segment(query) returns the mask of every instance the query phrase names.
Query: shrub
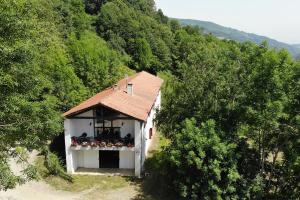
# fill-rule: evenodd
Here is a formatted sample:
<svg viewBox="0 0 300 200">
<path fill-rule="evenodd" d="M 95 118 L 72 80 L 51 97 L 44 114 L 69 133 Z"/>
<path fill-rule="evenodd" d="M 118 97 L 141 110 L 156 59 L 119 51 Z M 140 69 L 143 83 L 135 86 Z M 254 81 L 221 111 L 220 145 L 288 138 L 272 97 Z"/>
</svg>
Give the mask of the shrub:
<svg viewBox="0 0 300 200">
<path fill-rule="evenodd" d="M 57 156 L 53 153 L 52 153 L 47 149 L 43 151 L 43 153 L 45 157 L 44 164 L 48 171 L 48 174 L 51 175 L 58 176 L 68 181 L 73 182 L 73 177 L 67 174 L 62 166 L 62 163 Z"/>
</svg>

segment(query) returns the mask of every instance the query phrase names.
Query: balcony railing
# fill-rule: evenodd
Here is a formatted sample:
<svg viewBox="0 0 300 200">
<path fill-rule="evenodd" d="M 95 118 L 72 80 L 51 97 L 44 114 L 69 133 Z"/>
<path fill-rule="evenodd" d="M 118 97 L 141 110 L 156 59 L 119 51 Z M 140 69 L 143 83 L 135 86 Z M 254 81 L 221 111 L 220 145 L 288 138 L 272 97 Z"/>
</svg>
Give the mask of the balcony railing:
<svg viewBox="0 0 300 200">
<path fill-rule="evenodd" d="M 77 137 L 72 137 L 71 140 L 71 147 L 75 148 L 77 147 L 81 147 L 100 148 L 120 148 L 124 147 L 133 148 L 134 146 L 134 138 L 132 138 L 130 134 L 123 138 L 114 135 L 110 136 L 106 135 L 107 136 L 100 135 L 97 137 L 87 137 L 86 134 L 81 135 L 83 136 Z"/>
</svg>

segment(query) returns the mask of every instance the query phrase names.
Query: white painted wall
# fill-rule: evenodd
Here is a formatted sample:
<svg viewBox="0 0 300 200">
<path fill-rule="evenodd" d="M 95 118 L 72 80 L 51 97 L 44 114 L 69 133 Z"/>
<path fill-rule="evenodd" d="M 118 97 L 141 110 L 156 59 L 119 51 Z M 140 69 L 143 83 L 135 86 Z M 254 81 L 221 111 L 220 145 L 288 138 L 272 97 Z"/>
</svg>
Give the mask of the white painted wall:
<svg viewBox="0 0 300 200">
<path fill-rule="evenodd" d="M 72 156 L 73 160 L 73 172 L 75 172 L 75 171 L 78 167 L 78 159 L 77 152 L 73 151 L 71 151 Z"/>
<path fill-rule="evenodd" d="M 120 151 L 120 158 L 119 167 L 122 169 L 134 169 L 135 167 L 135 160 L 134 155 L 136 154 L 132 151 Z"/>
<path fill-rule="evenodd" d="M 94 137 L 94 124 L 93 119 L 71 119 L 72 123 L 72 136 L 76 136 L 78 137 L 82 135 L 83 132 L 87 133 L 88 137 Z"/>
<path fill-rule="evenodd" d="M 85 168 L 99 168 L 99 151 L 93 150 L 82 150 L 76 151 L 78 150 L 73 150 L 73 151 L 76 156 L 76 163 L 77 167 L 76 166 L 75 171 L 77 168 L 78 167 Z M 75 162 L 75 159 L 74 160 Z"/>
<path fill-rule="evenodd" d="M 64 122 L 65 141 L 66 161 L 67 167 L 67 172 L 70 173 L 74 173 L 74 170 L 77 168 L 74 168 L 74 163 L 73 165 L 74 157 L 73 152 L 70 147 L 71 145 L 71 130 L 72 128 L 71 121 L 70 119 L 66 119 Z M 76 158 L 75 159 L 76 161 Z"/>
<path fill-rule="evenodd" d="M 85 112 L 80 114 L 76 115 L 76 117 L 93 117 L 93 110 L 89 110 Z"/>
<path fill-rule="evenodd" d="M 113 126 L 116 127 L 120 127 L 121 129 L 120 128 L 121 133 L 121 137 L 125 137 L 129 132 L 133 138 L 134 136 L 134 120 L 129 120 L 121 119 L 117 119 L 119 120 L 114 120 L 113 122 Z"/>
<path fill-rule="evenodd" d="M 149 132 L 150 128 L 152 128 L 154 134 L 154 122 L 153 122 L 156 116 L 157 109 L 158 110 L 160 110 L 161 104 L 161 92 L 159 92 L 159 93 L 154 104 L 150 113 L 147 119 L 146 125 L 144 131 L 145 146 L 144 153 L 145 157 L 147 157 L 149 148 L 150 144 L 151 146 L 152 139 L 149 138 Z"/>
<path fill-rule="evenodd" d="M 134 133 L 135 120 L 120 120 L 123 122 L 123 126 L 121 126 L 121 137 L 125 137 L 129 132 L 133 138 L 135 134 Z"/>
<path fill-rule="evenodd" d="M 142 137 L 143 124 L 145 124 L 137 120 L 135 120 L 135 152 L 135 176 L 140 177 L 141 175 L 141 161 L 142 151 L 141 152 L 142 145 L 141 143 Z"/>
<path fill-rule="evenodd" d="M 84 151 L 80 151 L 82 150 L 78 151 L 73 151 L 76 152 L 77 158 L 77 160 L 78 164 L 77 162 L 78 167 L 84 168 L 85 167 L 84 160 Z"/>
<path fill-rule="evenodd" d="M 84 151 L 84 168 L 99 168 L 99 151 L 93 150 L 86 150 L 88 151 Z"/>
</svg>

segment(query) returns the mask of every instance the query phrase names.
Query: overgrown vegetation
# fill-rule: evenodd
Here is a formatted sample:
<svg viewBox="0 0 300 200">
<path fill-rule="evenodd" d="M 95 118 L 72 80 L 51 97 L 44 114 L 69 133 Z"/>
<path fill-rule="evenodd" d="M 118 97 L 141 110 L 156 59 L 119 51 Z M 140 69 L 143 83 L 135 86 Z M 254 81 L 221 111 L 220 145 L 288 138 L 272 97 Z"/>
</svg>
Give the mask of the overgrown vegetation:
<svg viewBox="0 0 300 200">
<path fill-rule="evenodd" d="M 100 176 L 84 175 L 74 175 L 70 176 L 72 179 L 72 181 L 65 180 L 63 177 L 58 176 L 49 170 L 44 163 L 45 163 L 45 159 L 44 156 L 39 156 L 36 161 L 35 165 L 38 170 L 39 175 L 49 184 L 55 188 L 66 191 L 76 192 L 80 192 L 86 190 L 93 189 L 104 192 L 113 189 L 117 189 L 125 186 L 128 185 L 126 178 L 118 176 L 101 176 L 101 178 L 98 177 Z"/>
<path fill-rule="evenodd" d="M 50 152 L 48 148 L 44 148 L 42 151 L 42 153 L 44 157 L 44 165 L 46 168 L 47 169 L 47 173 L 44 173 L 45 171 L 45 169 L 43 173 L 42 172 L 43 176 L 57 176 L 67 181 L 72 182 L 73 182 L 73 180 L 72 176 L 66 173 L 64 168 L 62 166 L 63 164 L 61 160 L 59 160 L 58 156 L 55 154 L 51 152 Z"/>
<path fill-rule="evenodd" d="M 126 74 L 131 74 L 135 71 L 146 70 L 155 74 L 159 73 L 165 80 L 163 108 L 156 119 L 160 130 L 170 143 L 159 153 L 154 154 L 148 165 L 153 179 L 160 189 L 171 192 L 178 199 L 224 199 L 228 198 L 245 199 L 297 199 L 300 195 L 300 145 L 299 126 L 300 62 L 296 61 L 284 50 L 277 51 L 269 49 L 266 43 L 259 45 L 217 39 L 211 35 L 205 35 L 197 28 L 189 26 L 181 27 L 179 23 L 164 16 L 161 10 L 155 11 L 154 0 L 67 0 L 22 0 L 16 1 L 0 0 L 0 167 L 4 175 L 0 175 L 1 189 L 11 188 L 23 181 L 12 174 L 8 166 L 8 157 L 20 155 L 14 151 L 16 147 L 41 150 L 55 136 L 62 132 L 61 113 L 93 94 L 110 85 Z M 31 168 L 25 171 L 30 177 Z"/>
</svg>

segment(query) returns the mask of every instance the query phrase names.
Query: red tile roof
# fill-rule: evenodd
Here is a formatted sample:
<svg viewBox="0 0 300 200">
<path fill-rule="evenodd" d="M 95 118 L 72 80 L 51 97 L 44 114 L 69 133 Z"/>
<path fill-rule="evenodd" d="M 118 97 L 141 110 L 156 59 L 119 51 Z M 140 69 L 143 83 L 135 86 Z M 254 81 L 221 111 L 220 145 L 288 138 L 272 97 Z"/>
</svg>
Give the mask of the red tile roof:
<svg viewBox="0 0 300 200">
<path fill-rule="evenodd" d="M 137 119 L 144 121 L 146 121 L 149 113 L 157 97 L 161 87 L 163 80 L 155 76 L 143 71 L 132 76 L 121 80 L 117 83 L 118 87 L 117 89 L 110 87 L 81 103 L 77 106 L 64 113 L 63 116 L 68 117 L 79 113 L 97 105 L 102 105 L 110 108 Z M 126 83 L 133 83 L 133 95 L 126 93 Z"/>
</svg>

